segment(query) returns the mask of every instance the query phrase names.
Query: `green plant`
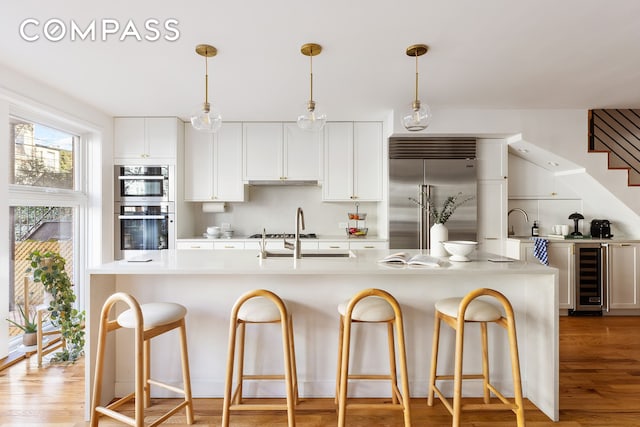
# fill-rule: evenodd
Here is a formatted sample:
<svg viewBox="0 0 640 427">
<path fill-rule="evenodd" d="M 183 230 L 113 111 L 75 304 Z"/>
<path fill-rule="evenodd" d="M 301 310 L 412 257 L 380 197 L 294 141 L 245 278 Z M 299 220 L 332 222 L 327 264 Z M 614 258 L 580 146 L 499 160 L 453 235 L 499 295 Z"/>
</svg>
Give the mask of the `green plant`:
<svg viewBox="0 0 640 427">
<path fill-rule="evenodd" d="M 422 190 L 423 200 L 426 200 L 426 204 L 414 198 L 410 197 L 409 199 L 418 205 L 423 209 L 428 211 L 432 223 L 436 223 L 445 224 L 458 207 L 474 198 L 473 196 L 464 197 L 462 192 L 457 193 L 456 195 L 447 197 L 447 198 L 440 209 L 434 206 L 434 202 L 428 195 L 426 191 Z"/>
<path fill-rule="evenodd" d="M 7 318 L 7 321 L 23 331 L 25 333 L 36 333 L 37 331 L 36 314 L 34 314 L 33 318 L 29 318 L 28 314 L 24 310 L 19 304 L 18 307 L 22 321 L 23 322 L 19 323 Z"/>
<path fill-rule="evenodd" d="M 62 336 L 65 340 L 66 346 L 54 355 L 53 362 L 75 361 L 84 353 L 85 335 L 83 327 L 86 312 L 77 310 L 74 306 L 76 299 L 73 289 L 73 285 L 65 269 L 66 260 L 59 253 L 48 251 L 44 253 L 36 250 L 29 253 L 30 266 L 26 271 L 32 274 L 34 282 L 41 282 L 44 288 L 52 297 L 48 309 L 50 316 L 50 320 L 54 326 L 59 326 Z"/>
</svg>

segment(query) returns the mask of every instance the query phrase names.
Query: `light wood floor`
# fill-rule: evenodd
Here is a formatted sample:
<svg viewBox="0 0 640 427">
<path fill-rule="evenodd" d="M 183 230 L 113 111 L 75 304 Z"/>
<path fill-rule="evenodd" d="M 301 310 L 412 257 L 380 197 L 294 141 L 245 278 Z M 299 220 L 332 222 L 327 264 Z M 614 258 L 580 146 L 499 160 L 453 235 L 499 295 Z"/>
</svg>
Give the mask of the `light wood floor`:
<svg viewBox="0 0 640 427">
<path fill-rule="evenodd" d="M 560 423 L 553 423 L 531 405 L 526 412 L 527 425 L 535 427 L 549 426 L 562 427 L 589 426 L 640 426 L 640 317 L 562 317 L 560 323 Z M 0 426 L 89 426 L 83 420 L 84 366 L 82 362 L 69 366 L 49 366 L 38 369 L 33 358 L 28 362 L 22 362 L 0 373 Z M 301 401 L 296 419 L 299 427 L 333 426 L 337 422 L 332 399 L 311 399 Z M 450 426 L 451 419 L 439 402 L 432 408 L 427 406 L 424 399 L 412 399 L 413 426 Z M 379 426 L 402 426 L 400 413 L 350 413 L 346 421 L 350 427 Z M 217 399 L 197 399 L 195 403 L 196 425 L 207 426 L 220 426 L 221 401 Z M 465 413 L 463 426 L 498 427 L 515 425 L 511 413 Z M 285 413 L 269 414 L 232 414 L 232 426 L 286 426 Z M 184 415 L 178 414 L 169 421 L 169 425 L 184 426 Z M 123 425 L 105 419 L 100 426 Z"/>
</svg>

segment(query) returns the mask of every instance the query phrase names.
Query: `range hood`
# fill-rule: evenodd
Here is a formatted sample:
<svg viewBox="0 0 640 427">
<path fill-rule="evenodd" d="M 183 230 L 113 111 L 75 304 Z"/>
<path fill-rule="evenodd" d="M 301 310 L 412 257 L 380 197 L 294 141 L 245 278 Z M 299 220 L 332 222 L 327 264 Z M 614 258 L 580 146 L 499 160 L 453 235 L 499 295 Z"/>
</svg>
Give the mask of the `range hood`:
<svg viewBox="0 0 640 427">
<path fill-rule="evenodd" d="M 301 180 L 285 179 L 283 180 L 249 180 L 248 184 L 252 186 L 318 186 L 318 180 Z"/>
</svg>

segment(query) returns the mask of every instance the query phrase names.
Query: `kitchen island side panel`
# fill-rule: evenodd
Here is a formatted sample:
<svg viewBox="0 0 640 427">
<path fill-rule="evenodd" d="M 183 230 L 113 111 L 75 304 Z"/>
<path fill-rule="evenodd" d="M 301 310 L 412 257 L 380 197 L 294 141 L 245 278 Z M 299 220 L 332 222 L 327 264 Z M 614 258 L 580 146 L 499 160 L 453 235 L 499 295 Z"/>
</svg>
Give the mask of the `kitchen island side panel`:
<svg viewBox="0 0 640 427">
<path fill-rule="evenodd" d="M 526 397 L 552 419 L 558 418 L 557 305 L 557 273 L 555 269 L 528 275 L 527 270 L 491 273 L 490 269 L 480 274 L 468 274 L 461 270 L 415 273 L 401 268 L 396 271 L 372 272 L 368 274 L 333 273 L 295 274 L 220 274 L 188 274 L 164 271 L 157 274 L 91 274 L 91 306 L 89 335 L 94 338 L 98 331 L 92 328 L 104 298 L 113 291 L 130 292 L 141 302 L 171 301 L 183 304 L 188 308 L 187 325 L 193 393 L 195 397 L 221 397 L 223 393 L 230 310 L 237 298 L 246 291 L 257 288 L 271 289 L 286 300 L 293 315 L 300 393 L 304 397 L 330 397 L 334 394 L 338 328 L 337 304 L 364 288 L 376 287 L 390 291 L 401 304 L 404 318 L 411 391 L 413 397 L 426 396 L 427 390 L 435 300 L 461 295 L 479 287 L 489 287 L 503 292 L 512 303 L 516 312 L 523 385 Z M 374 325 L 358 325 L 355 329 L 352 372 L 384 372 L 388 367 L 385 330 Z M 280 372 L 282 365 L 281 347 L 270 345 L 280 340 L 278 325 L 259 326 L 259 332 L 254 325 L 248 329 L 247 358 L 246 365 L 250 372 Z M 116 340 L 117 351 L 107 370 L 111 372 L 113 395 L 120 396 L 132 390 L 133 369 L 131 361 L 132 341 L 129 331 L 119 331 Z M 152 372 L 161 380 L 180 382 L 180 367 L 178 350 L 173 332 L 154 339 Z M 498 387 L 511 395 L 512 388 L 506 335 L 501 328 L 490 328 L 492 374 Z M 472 349 L 480 347 L 479 336 L 473 328 L 468 327 L 465 369 L 480 370 L 479 354 Z M 452 369 L 454 336 L 452 331 L 445 327 L 442 332 L 440 366 L 443 371 Z M 357 396 L 388 396 L 388 386 L 385 382 L 350 385 L 350 392 Z M 250 396 L 283 396 L 285 391 L 278 382 L 259 385 L 249 383 L 245 389 Z M 94 340 L 89 340 L 91 362 L 87 370 L 87 383 L 91 383 L 95 349 Z M 480 383 L 465 387 L 465 395 L 480 396 Z M 169 396 L 162 391 L 156 391 L 156 397 Z M 256 361 L 255 354 L 260 354 L 260 362 Z M 91 392 L 87 386 L 87 400 Z"/>
</svg>

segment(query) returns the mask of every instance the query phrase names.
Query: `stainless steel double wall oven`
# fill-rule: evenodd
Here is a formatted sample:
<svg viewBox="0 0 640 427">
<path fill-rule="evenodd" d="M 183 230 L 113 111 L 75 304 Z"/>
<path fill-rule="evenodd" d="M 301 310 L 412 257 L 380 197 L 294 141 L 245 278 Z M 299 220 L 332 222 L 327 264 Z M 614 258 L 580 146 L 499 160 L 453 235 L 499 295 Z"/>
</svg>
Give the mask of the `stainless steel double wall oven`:
<svg viewBox="0 0 640 427">
<path fill-rule="evenodd" d="M 115 259 L 122 259 L 137 255 L 137 251 L 160 250 L 173 248 L 175 237 L 175 167 L 171 165 L 150 166 L 146 165 L 116 165 L 114 173 L 115 181 L 114 213 L 115 219 Z"/>
</svg>

